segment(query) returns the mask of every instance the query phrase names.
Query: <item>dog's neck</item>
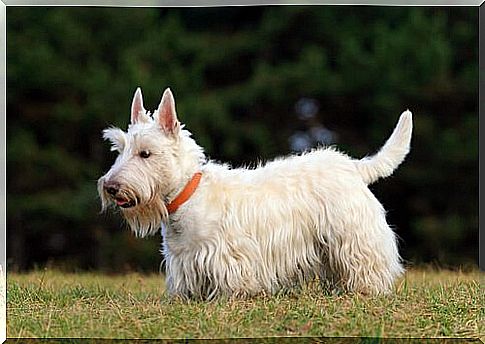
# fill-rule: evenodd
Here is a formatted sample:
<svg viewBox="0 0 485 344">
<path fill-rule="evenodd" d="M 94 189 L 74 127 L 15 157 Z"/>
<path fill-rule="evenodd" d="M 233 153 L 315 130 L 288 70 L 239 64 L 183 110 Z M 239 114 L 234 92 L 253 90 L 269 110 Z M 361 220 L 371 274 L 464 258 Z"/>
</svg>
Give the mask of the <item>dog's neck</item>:
<svg viewBox="0 0 485 344">
<path fill-rule="evenodd" d="M 174 182 L 173 188 L 167 193 L 164 200 L 166 205 L 167 204 L 171 203 L 184 189 L 196 173 L 201 171 L 206 159 L 201 147 L 196 144 L 194 140 L 190 137 L 190 133 L 188 132 L 181 137 L 180 149 L 178 165 L 179 165 L 179 176 L 178 180 Z"/>
<path fill-rule="evenodd" d="M 189 200 L 192 195 L 196 190 L 200 182 L 202 176 L 202 172 L 198 171 L 192 177 L 186 184 L 185 186 L 170 203 L 166 204 L 166 207 L 169 215 L 177 211 L 177 209 L 187 201 Z"/>
<path fill-rule="evenodd" d="M 201 165 L 197 165 L 188 170 L 182 172 L 180 178 L 180 179 L 176 184 L 174 188 L 170 190 L 168 194 L 164 197 L 165 204 L 169 204 L 175 200 L 183 191 L 187 186 L 188 185 L 195 174 L 201 171 Z"/>
</svg>

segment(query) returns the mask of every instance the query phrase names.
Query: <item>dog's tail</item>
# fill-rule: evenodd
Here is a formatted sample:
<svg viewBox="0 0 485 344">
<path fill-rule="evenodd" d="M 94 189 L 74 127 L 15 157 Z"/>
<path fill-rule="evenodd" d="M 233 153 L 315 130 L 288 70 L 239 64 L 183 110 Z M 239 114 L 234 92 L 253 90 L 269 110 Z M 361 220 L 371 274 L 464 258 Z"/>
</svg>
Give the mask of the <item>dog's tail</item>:
<svg viewBox="0 0 485 344">
<path fill-rule="evenodd" d="M 387 141 L 378 153 L 373 156 L 364 158 L 356 161 L 357 168 L 366 184 L 370 184 L 381 178 L 390 176 L 393 172 L 403 161 L 410 149 L 410 145 L 412 130 L 412 113 L 408 110 L 401 114 L 400 118 L 393 132 Z"/>
</svg>

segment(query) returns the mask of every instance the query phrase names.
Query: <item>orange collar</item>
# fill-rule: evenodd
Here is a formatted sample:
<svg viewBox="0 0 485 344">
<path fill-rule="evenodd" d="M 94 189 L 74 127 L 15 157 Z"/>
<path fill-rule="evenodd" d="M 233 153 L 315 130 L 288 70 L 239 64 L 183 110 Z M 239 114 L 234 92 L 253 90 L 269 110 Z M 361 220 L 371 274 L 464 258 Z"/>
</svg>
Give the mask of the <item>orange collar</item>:
<svg viewBox="0 0 485 344">
<path fill-rule="evenodd" d="M 195 191 L 199 184 L 203 172 L 196 172 L 191 179 L 186 185 L 182 191 L 178 194 L 176 198 L 169 203 L 166 207 L 169 214 L 173 213 L 184 203 L 190 198 Z"/>
</svg>

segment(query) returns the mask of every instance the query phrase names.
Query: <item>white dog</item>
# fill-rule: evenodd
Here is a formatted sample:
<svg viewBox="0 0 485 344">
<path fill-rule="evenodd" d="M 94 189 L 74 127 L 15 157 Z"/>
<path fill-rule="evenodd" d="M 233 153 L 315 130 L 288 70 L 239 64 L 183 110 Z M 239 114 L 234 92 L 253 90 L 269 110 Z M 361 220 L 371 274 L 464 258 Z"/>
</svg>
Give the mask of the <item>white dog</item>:
<svg viewBox="0 0 485 344">
<path fill-rule="evenodd" d="M 162 224 L 163 252 L 166 262 L 167 289 L 170 294 L 190 298 L 210 299 L 217 296 L 242 297 L 264 292 L 271 293 L 316 277 L 329 282 L 335 287 L 343 290 L 374 294 L 390 292 L 395 279 L 403 273 L 395 235 L 387 223 L 383 207 L 366 186 L 392 173 L 409 152 L 412 128 L 412 115 L 408 110 L 402 114 L 394 131 L 386 143 L 376 155 L 356 161 L 332 148 L 319 149 L 300 155 L 275 160 L 255 169 L 234 169 L 207 160 L 202 150 L 177 120 L 174 97 L 169 89 L 165 90 L 159 107 L 152 115 L 144 109 L 141 91 L 137 89 L 132 103 L 131 122 L 126 133 L 117 127 L 104 130 L 104 138 L 109 139 L 119 155 L 111 169 L 97 182 L 103 210 L 110 204 L 117 205 L 133 231 L 140 236 L 156 233 Z"/>
</svg>

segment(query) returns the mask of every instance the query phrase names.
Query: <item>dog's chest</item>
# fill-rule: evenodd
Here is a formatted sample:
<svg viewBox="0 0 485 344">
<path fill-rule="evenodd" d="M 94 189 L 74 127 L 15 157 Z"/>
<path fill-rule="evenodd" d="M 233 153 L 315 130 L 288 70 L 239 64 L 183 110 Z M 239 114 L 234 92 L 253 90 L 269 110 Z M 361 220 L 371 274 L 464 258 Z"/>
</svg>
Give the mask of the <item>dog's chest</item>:
<svg viewBox="0 0 485 344">
<path fill-rule="evenodd" d="M 195 211 L 190 211 L 184 207 L 181 207 L 176 213 L 171 215 L 167 224 L 165 224 L 165 229 L 161 232 L 168 244 L 180 246 L 181 245 L 192 248 L 200 244 L 205 236 L 205 232 L 208 226 L 208 225 Z"/>
</svg>

